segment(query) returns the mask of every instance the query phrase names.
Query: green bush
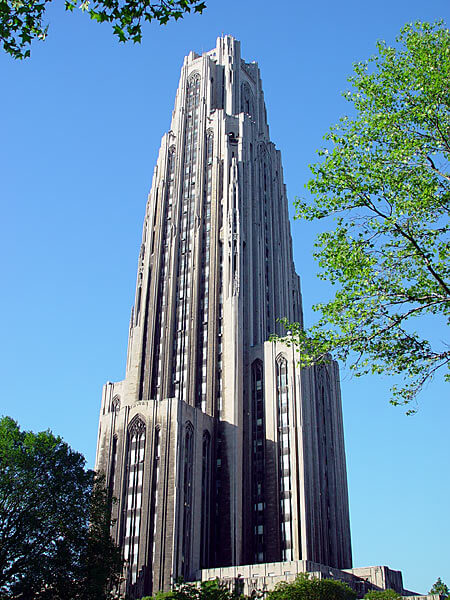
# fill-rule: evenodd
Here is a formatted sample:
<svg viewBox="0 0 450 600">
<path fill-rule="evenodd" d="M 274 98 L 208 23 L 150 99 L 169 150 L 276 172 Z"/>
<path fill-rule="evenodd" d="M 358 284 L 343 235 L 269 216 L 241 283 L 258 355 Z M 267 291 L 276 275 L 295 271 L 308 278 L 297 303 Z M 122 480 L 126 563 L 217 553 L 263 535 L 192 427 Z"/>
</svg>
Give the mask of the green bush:
<svg viewBox="0 0 450 600">
<path fill-rule="evenodd" d="M 167 592 L 157 592 L 154 596 L 141 598 L 141 600 L 233 600 L 234 596 L 227 586 L 217 580 L 213 581 L 202 582 L 200 587 L 192 583 L 177 583 L 171 591 Z"/>
<path fill-rule="evenodd" d="M 403 597 L 392 589 L 387 589 L 386 590 L 374 591 L 368 591 L 364 597 L 365 600 L 399 600 Z"/>
<path fill-rule="evenodd" d="M 310 577 L 307 573 L 301 574 L 291 583 L 285 582 L 278 584 L 275 589 L 267 594 L 266 600 L 356 600 L 356 592 L 344 582 L 328 579 L 318 579 L 314 577 Z"/>
</svg>

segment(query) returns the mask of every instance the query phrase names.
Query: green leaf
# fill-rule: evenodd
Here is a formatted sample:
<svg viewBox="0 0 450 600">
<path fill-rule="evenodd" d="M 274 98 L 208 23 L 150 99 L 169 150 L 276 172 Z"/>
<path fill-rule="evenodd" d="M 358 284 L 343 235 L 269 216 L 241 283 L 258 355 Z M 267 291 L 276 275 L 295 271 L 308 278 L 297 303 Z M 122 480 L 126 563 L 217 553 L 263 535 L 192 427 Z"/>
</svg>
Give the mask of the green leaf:
<svg viewBox="0 0 450 600">
<path fill-rule="evenodd" d="M 322 161 L 310 166 L 313 177 L 307 186 L 313 196 L 313 202 L 296 199 L 296 217 L 309 220 L 330 219 L 331 228 L 318 236 L 314 255 L 320 266 L 319 277 L 336 288 L 334 298 L 313 308 L 320 314 L 317 323 L 303 333 L 296 329 L 293 339 L 300 349 L 300 360 L 304 365 L 327 360 L 328 353 L 347 363 L 356 376 L 385 373 L 395 377 L 404 383 L 392 388 L 392 404 L 411 404 L 427 381 L 450 366 L 449 342 L 430 342 L 417 327 L 423 317 L 436 319 L 443 332 L 450 321 L 450 254 L 449 233 L 450 175 L 444 166 L 450 163 L 450 111 L 448 89 L 450 74 L 450 34 L 443 24 L 417 23 L 403 27 L 394 49 L 383 42 L 378 43 L 378 55 L 354 65 L 354 75 L 348 79 L 354 87 L 345 93 L 346 99 L 354 105 L 355 118 L 344 116 L 325 136 L 326 146 L 317 152 Z M 438 155 L 440 167 L 432 157 Z"/>
</svg>

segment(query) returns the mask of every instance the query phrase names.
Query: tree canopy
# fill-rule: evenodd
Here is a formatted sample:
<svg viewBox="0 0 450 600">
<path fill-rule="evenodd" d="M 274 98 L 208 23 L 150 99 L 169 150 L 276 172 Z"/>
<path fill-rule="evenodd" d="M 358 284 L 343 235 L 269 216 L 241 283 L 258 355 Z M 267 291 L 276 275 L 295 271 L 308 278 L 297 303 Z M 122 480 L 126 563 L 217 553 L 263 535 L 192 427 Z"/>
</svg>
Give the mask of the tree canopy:
<svg viewBox="0 0 450 600">
<path fill-rule="evenodd" d="M 266 600 L 355 600 L 357 596 L 356 592 L 345 583 L 340 581 L 328 579 L 318 579 L 306 573 L 302 573 L 292 582 L 282 582 L 276 585 L 274 589 L 267 594 Z"/>
<path fill-rule="evenodd" d="M 110 503 L 101 481 L 96 478 L 93 471 L 85 470 L 85 458 L 74 451 L 60 438 L 47 431 L 36 433 L 21 431 L 17 423 L 7 416 L 0 419 L 0 596 L 5 599 L 14 598 L 41 600 L 101 600 L 107 597 L 109 588 L 119 579 L 122 565 L 119 551 L 110 538 Z"/>
<path fill-rule="evenodd" d="M 330 282 L 337 288 L 333 299 L 313 307 L 321 314 L 317 323 L 307 330 L 302 330 L 299 325 L 284 322 L 292 334 L 287 340 L 297 345 L 302 365 L 329 360 L 329 354 L 348 363 L 357 377 L 370 372 L 399 376 L 400 383 L 393 386 L 392 404 L 409 404 L 439 369 L 443 368 L 449 381 L 450 348 L 444 341 L 431 339 L 422 329 L 435 323 L 442 336 L 450 316 L 450 255 L 449 228 L 450 174 L 448 168 L 450 153 L 450 98 L 448 84 L 450 77 L 450 33 L 443 24 L 417 23 L 406 25 L 401 31 L 395 48 L 382 41 L 377 43 L 378 53 L 367 61 L 354 64 L 354 75 L 348 79 L 354 87 L 344 95 L 353 106 L 353 116 L 343 116 L 325 137 L 326 146 L 318 152 L 322 160 L 311 166 L 313 177 L 308 184 L 313 200 L 296 200 L 297 218 L 312 220 L 333 219 L 332 229 L 317 236 L 315 256 L 321 269 L 319 277 Z"/>
<path fill-rule="evenodd" d="M 433 585 L 429 593 L 432 594 L 438 594 L 443 596 L 446 597 L 448 596 L 450 591 L 447 585 L 442 581 L 440 577 L 439 577 Z"/>
<path fill-rule="evenodd" d="M 191 11 L 201 13 L 207 7 L 202 0 L 159 0 L 155 1 L 145 0 L 65 0 L 66 10 L 71 11 L 78 7 L 92 19 L 100 23 L 110 23 L 120 42 L 131 40 L 135 43 L 142 41 L 142 23 L 154 21 L 164 25 L 171 19 L 178 20 Z M 48 25 L 44 22 L 46 10 L 51 0 L 0 0 L 0 37 L 4 50 L 16 59 L 22 59 L 30 56 L 30 46 L 34 39 L 44 40 L 48 33 Z"/>
</svg>

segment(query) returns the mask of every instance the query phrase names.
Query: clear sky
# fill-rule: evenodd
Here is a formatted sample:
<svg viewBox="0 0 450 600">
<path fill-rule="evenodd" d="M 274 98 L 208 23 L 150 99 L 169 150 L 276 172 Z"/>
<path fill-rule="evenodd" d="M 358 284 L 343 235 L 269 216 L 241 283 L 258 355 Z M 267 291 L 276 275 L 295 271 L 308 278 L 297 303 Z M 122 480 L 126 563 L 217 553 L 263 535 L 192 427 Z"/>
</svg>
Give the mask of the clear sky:
<svg viewBox="0 0 450 600">
<path fill-rule="evenodd" d="M 191 50 L 202 52 L 214 47 L 217 36 L 227 32 L 241 40 L 243 58 L 260 63 L 272 141 L 281 149 L 290 202 L 302 194 L 323 135 L 350 108 L 341 96 L 353 63 L 374 54 L 376 39 L 392 40 L 406 21 L 448 19 L 447 0 L 303 1 L 209 0 L 206 12 L 160 28 L 157 24 L 145 27 L 142 45 L 120 45 L 107 25 L 97 25 L 79 12 L 65 14 L 62 1 L 54 2 L 48 15 L 50 23 L 48 40 L 33 47 L 31 59 L 19 63 L 0 52 L 0 202 L 1 291 L 0 300 L 0 362 L 2 390 L 0 413 L 12 416 L 26 429 L 50 429 L 84 454 L 93 467 L 101 389 L 103 382 L 123 379 L 128 327 L 145 204 L 161 137 L 169 127 L 182 59 Z M 341 370 L 354 560 L 355 566 L 386 565 L 403 571 L 405 587 L 425 593 L 439 576 L 450 585 L 449 464 L 450 387 L 437 378 L 421 395 L 417 415 L 410 417 L 388 403 L 390 382 L 379 377 L 352 379 L 345 369 Z M 316 226 L 296 221 L 292 227 L 296 266 L 300 274 L 307 325 L 313 318 L 310 307 L 330 292 L 316 277 L 317 267 L 311 256 Z M 430 335 L 446 335 L 435 328 L 430 324 Z"/>
</svg>

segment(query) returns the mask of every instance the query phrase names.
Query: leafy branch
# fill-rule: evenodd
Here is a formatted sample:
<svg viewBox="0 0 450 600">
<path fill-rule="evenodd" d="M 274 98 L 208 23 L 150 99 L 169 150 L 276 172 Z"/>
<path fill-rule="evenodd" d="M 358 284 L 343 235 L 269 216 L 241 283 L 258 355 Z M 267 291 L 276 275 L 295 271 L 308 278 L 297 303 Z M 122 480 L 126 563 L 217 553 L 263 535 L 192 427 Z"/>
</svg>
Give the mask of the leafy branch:
<svg viewBox="0 0 450 600">
<path fill-rule="evenodd" d="M 392 404 L 409 404 L 440 369 L 450 369 L 449 346 L 416 331 L 422 317 L 434 318 L 441 328 L 450 321 L 450 223 L 448 218 L 450 197 L 450 175 L 436 163 L 449 164 L 448 133 L 450 129 L 448 82 L 450 78 L 450 34 L 443 24 L 416 23 L 404 26 L 398 38 L 396 48 L 379 41 L 377 55 L 354 66 L 355 73 L 349 80 L 354 88 L 343 95 L 354 106 L 355 118 L 344 116 L 325 137 L 326 146 L 318 152 L 323 161 L 311 166 L 313 177 L 307 185 L 314 198 L 312 202 L 296 199 L 297 218 L 312 220 L 332 218 L 334 229 L 319 234 L 314 255 L 320 266 L 319 276 L 338 288 L 333 299 L 313 307 L 320 315 L 316 324 L 306 330 L 282 320 L 291 334 L 285 341 L 296 346 L 301 364 L 308 365 L 336 358 L 345 361 L 357 376 L 374 373 L 400 376 L 404 384 L 392 386 Z"/>
<path fill-rule="evenodd" d="M 206 7 L 204 0 L 159 0 L 155 1 L 145 0 L 65 0 L 65 9 L 71 12 L 77 7 L 83 12 L 87 13 L 91 19 L 101 23 L 105 22 L 112 24 L 113 32 L 121 42 L 131 41 L 135 43 L 140 43 L 142 39 L 142 28 L 144 23 L 155 21 L 162 25 L 166 24 L 172 19 L 177 20 L 192 12 L 201 14 Z M 44 41 L 48 33 L 48 25 L 44 23 L 46 9 L 51 0 L 0 0 L 0 39 L 6 52 L 16 59 L 29 58 L 31 43 L 36 39 Z"/>
</svg>

